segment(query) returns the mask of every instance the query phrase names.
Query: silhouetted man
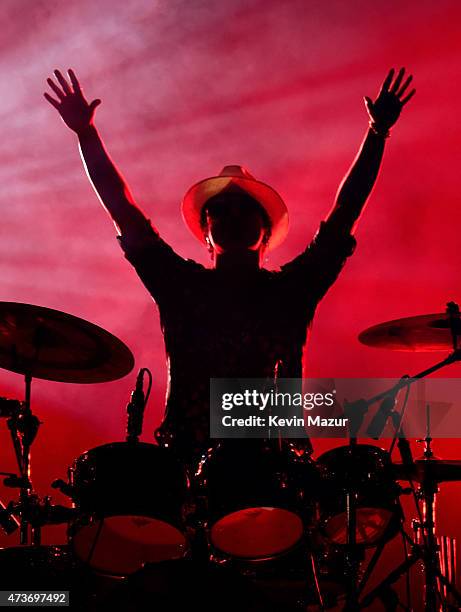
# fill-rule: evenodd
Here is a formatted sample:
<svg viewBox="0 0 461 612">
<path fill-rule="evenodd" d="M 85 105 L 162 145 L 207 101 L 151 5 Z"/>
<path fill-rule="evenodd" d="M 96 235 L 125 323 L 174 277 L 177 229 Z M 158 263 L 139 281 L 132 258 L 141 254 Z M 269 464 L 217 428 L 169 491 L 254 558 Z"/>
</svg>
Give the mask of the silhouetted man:
<svg viewBox="0 0 461 612">
<path fill-rule="evenodd" d="M 57 109 L 67 126 L 77 134 L 82 158 L 97 195 L 115 223 L 123 250 L 158 306 L 168 361 L 169 381 L 166 416 L 157 434 L 160 441 L 169 442 L 186 458 L 191 458 L 207 444 L 209 433 L 209 378 L 271 378 L 278 363 L 282 377 L 298 378 L 302 376 L 302 355 L 308 329 L 317 305 L 336 278 L 355 246 L 354 229 L 377 177 L 386 138 L 414 91 L 407 93 L 412 77 L 405 78 L 402 68 L 394 79 L 394 70 L 389 72 L 375 101 L 364 98 L 370 121 L 367 133 L 356 159 L 341 185 L 332 209 L 307 249 L 276 272 L 262 268 L 263 255 L 285 239 L 288 226 L 288 213 L 283 200 L 271 187 L 254 179 L 248 171 L 239 166 L 226 166 L 219 175 L 197 183 L 185 195 L 182 206 L 184 220 L 193 233 L 210 251 L 214 267 L 208 268 L 179 256 L 163 240 L 136 204 L 125 182 L 108 155 L 94 124 L 94 112 L 101 100 L 87 103 L 75 74 L 69 69 L 67 80 L 57 69 L 48 83 L 56 97 L 43 95 Z"/>
</svg>

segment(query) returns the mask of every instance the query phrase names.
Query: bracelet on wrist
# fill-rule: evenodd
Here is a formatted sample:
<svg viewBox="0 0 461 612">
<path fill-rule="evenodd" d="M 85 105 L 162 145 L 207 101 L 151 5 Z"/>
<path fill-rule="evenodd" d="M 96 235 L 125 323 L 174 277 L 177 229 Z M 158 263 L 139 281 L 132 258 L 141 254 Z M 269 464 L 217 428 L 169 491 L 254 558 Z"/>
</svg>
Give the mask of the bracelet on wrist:
<svg viewBox="0 0 461 612">
<path fill-rule="evenodd" d="M 388 129 L 384 128 L 372 120 L 370 120 L 369 123 L 369 127 L 373 132 L 375 134 L 383 138 L 389 138 L 390 134 L 390 129 Z"/>
</svg>

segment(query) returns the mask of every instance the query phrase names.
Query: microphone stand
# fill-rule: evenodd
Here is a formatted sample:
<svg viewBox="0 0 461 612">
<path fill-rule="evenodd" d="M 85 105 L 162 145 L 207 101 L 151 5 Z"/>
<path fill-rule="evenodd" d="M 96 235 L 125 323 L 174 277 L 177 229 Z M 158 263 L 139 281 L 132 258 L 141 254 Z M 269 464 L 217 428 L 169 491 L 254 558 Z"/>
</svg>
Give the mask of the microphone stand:
<svg viewBox="0 0 461 612">
<path fill-rule="evenodd" d="M 345 610 L 355 611 L 369 606 L 376 597 L 381 597 L 389 591 L 391 586 L 417 562 L 421 559 L 424 569 L 425 580 L 424 599 L 424 608 L 426 612 L 434 612 L 437 608 L 437 602 L 441 595 L 437 584 L 437 580 L 455 600 L 457 605 L 461 606 L 461 595 L 454 585 L 440 572 L 437 541 L 435 531 L 435 517 L 436 497 L 438 490 L 437 482 L 429 475 L 425 474 L 418 491 L 417 495 L 423 502 L 423 512 L 418 508 L 419 521 L 415 521 L 415 530 L 421 534 L 421 542 L 417 543 L 400 528 L 403 535 L 413 548 L 410 556 L 392 572 L 359 603 L 359 598 L 385 546 L 380 546 L 373 556 L 358 588 L 352 581 L 357 579 L 357 568 L 354 564 L 354 551 L 351 547 L 347 553 L 351 556 L 347 597 Z M 409 447 L 408 441 L 404 435 L 401 423 L 403 416 L 393 410 L 388 416 L 393 420 L 395 427 L 395 435 L 400 437 L 398 445 L 400 450 L 403 462 L 411 465 L 413 461 Z M 428 405 L 426 415 L 427 420 L 424 456 L 426 461 L 430 461 L 433 456 L 431 446 L 432 438 L 430 434 L 430 411 Z M 355 525 L 353 516 L 348 516 L 348 547 L 354 545 L 354 535 L 350 533 Z M 355 424 L 360 423 L 365 413 L 364 408 L 368 402 L 364 401 L 359 406 L 359 414 L 361 418 L 356 418 Z M 349 446 L 353 447 L 356 443 L 356 439 L 351 438 Z M 354 492 L 348 492 L 349 496 Z"/>
<path fill-rule="evenodd" d="M 409 387 L 416 381 L 427 376 L 440 369 L 461 360 L 461 349 L 457 348 L 454 340 L 454 350 L 443 360 L 411 377 L 403 377 L 392 387 L 368 399 L 361 399 L 351 403 L 345 402 L 344 414 L 349 420 L 349 430 L 350 434 L 349 445 L 351 455 L 357 445 L 357 435 L 370 406 L 375 403 L 385 399 L 395 397 L 400 390 Z M 364 585 L 358 586 L 358 566 L 359 562 L 357 553 L 356 532 L 357 521 L 356 517 L 357 509 L 357 491 L 349 490 L 346 495 L 347 531 L 347 543 L 346 548 L 347 586 L 345 612 L 355 612 L 360 609 L 359 594 Z"/>
<path fill-rule="evenodd" d="M 350 403 L 346 402 L 344 412 L 349 421 L 353 423 L 353 427 L 357 433 L 361 426 L 364 418 L 370 406 L 375 403 L 397 394 L 400 390 L 410 386 L 418 380 L 426 377 L 436 371 L 461 360 L 461 348 L 457 348 L 443 360 L 428 368 L 410 377 L 404 377 L 400 379 L 398 383 L 384 391 L 383 391 L 368 399 L 361 399 Z"/>
<path fill-rule="evenodd" d="M 395 398 L 401 389 L 410 387 L 415 381 L 425 377 L 446 366 L 461 360 L 461 350 L 458 346 L 458 341 L 460 322 L 460 313 L 458 305 L 453 302 L 448 302 L 446 310 L 451 328 L 453 351 L 446 358 L 412 377 L 403 377 L 391 388 L 367 400 L 361 399 L 351 403 L 345 402 L 344 415 L 349 418 L 349 430 L 350 436 L 349 445 L 351 455 L 357 445 L 357 435 L 370 406 L 379 401 Z M 426 584 L 426 612 L 434 612 L 437 595 L 437 577 L 443 584 L 447 582 L 441 574 L 437 562 L 437 552 L 435 536 L 434 511 L 435 494 L 437 490 L 436 483 L 423 482 L 420 491 L 424 501 L 424 521 L 421 527 L 424 538 L 424 529 L 427 529 L 423 558 L 425 562 Z M 357 511 L 357 491 L 349 490 L 346 495 L 347 529 L 346 563 L 347 571 L 347 587 L 345 612 L 355 612 L 361 608 L 359 601 L 359 594 L 365 585 L 364 581 L 358 586 L 358 560 L 356 539 Z M 387 412 L 382 416 L 390 417 L 394 411 L 384 402 L 383 409 Z M 459 595 L 452 585 L 445 585 L 460 603 L 458 599 Z M 426 440 L 427 448 L 424 454 L 431 452 L 430 447 L 431 438 L 427 435 Z M 401 422 L 396 432 L 396 436 L 401 430 Z M 375 439 L 380 439 L 381 431 Z M 405 449 L 405 442 L 401 448 Z"/>
</svg>

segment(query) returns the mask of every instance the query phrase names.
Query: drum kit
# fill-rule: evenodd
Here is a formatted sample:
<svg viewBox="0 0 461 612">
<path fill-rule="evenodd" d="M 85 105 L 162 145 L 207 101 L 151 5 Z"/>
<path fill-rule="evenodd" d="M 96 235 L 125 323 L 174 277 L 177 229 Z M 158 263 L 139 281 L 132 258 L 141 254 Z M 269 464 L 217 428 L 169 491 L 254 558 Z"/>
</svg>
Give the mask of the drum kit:
<svg viewBox="0 0 461 612">
<path fill-rule="evenodd" d="M 423 458 L 414 459 L 392 407 L 383 415 L 397 423 L 401 463 L 391 461 L 391 453 L 371 444 L 362 444 L 354 437 L 370 405 L 395 396 L 395 387 L 373 398 L 351 403 L 344 407 L 353 424 L 349 443 L 326 452 L 316 459 L 289 440 L 213 440 L 196 465 L 186 467 L 171 447 L 141 442 L 143 416 L 153 380 L 148 369 L 140 369 L 127 409 L 127 433 L 125 441 L 112 442 L 83 452 L 68 469 L 68 480 L 56 479 L 52 485 L 70 499 L 69 506 L 55 504 L 35 492 L 31 478 L 31 448 L 41 422 L 32 412 L 31 393 L 33 378 L 83 384 L 111 381 L 127 375 L 135 367 L 131 351 L 112 334 L 82 319 L 52 309 L 6 301 L 0 304 L 0 367 L 24 376 L 24 400 L 0 398 L 0 417 L 6 421 L 16 455 L 18 474 L 3 472 L 5 486 L 18 490 L 18 500 L 0 504 L 0 527 L 8 536 L 19 530 L 20 545 L 0 549 L 0 573 L 4 589 L 69 589 L 73 609 L 170 610 L 197 604 L 203 610 L 281 611 L 340 609 L 354 612 L 384 601 L 385 610 L 398 610 L 400 603 L 393 586 L 416 563 L 425 571 L 424 610 L 460 610 L 461 596 L 456 587 L 456 553 L 453 539 L 437 537 L 435 526 L 436 497 L 441 483 L 461 480 L 461 461 L 434 458 L 428 429 Z M 358 336 L 365 345 L 404 351 L 449 351 L 448 358 L 411 378 L 402 378 L 397 388 L 409 387 L 413 381 L 461 359 L 461 324 L 458 306 L 449 302 L 446 313 L 412 317 L 375 325 Z M 385 547 L 399 532 L 409 548 L 408 556 L 382 582 L 370 590 L 369 578 Z M 42 528 L 52 524 L 67 524 L 68 540 L 64 546 L 43 546 L 41 540 Z M 405 529 L 400 497 L 406 493 L 414 496 L 417 514 L 411 536 Z"/>
</svg>

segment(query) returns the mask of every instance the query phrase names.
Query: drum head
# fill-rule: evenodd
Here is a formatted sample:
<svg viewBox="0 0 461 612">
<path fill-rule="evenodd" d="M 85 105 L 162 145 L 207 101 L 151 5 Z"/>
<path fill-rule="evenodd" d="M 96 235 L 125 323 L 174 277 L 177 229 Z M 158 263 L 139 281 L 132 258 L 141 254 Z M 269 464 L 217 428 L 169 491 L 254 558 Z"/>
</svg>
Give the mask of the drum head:
<svg viewBox="0 0 461 612">
<path fill-rule="evenodd" d="M 87 525 L 74 526 L 74 534 L 72 540 L 75 552 L 79 559 L 87 563 L 96 571 L 107 575 L 118 576 L 128 575 L 140 569 L 144 563 L 178 559 L 183 557 L 187 548 L 185 535 L 173 526 L 161 520 L 140 516 L 113 516 L 100 520 L 96 520 Z"/>
<path fill-rule="evenodd" d="M 138 570 L 144 563 L 183 558 L 185 552 L 186 540 L 183 510 L 187 497 L 188 483 L 184 468 L 170 450 L 144 443 L 131 444 L 120 442 L 97 447 L 88 451 L 75 460 L 72 469 L 73 500 L 77 511 L 69 530 L 72 545 L 77 557 L 101 574 L 108 576 L 126 576 Z"/>
<path fill-rule="evenodd" d="M 359 507 L 356 511 L 356 520 L 357 524 L 356 533 L 356 543 L 360 545 L 372 546 L 382 539 L 391 522 L 395 517 L 395 513 L 384 508 L 366 507 Z M 335 544 L 344 545 L 347 543 L 347 513 L 337 514 L 324 522 L 323 530 L 328 539 Z"/>
<path fill-rule="evenodd" d="M 219 550 L 231 556 L 246 559 L 267 559 L 290 549 L 300 540 L 303 534 L 303 524 L 301 519 L 297 514 L 281 508 L 261 507 L 253 507 L 244 509 L 228 514 L 213 524 L 210 534 L 212 545 Z"/>
<path fill-rule="evenodd" d="M 355 446 L 343 446 L 332 449 L 321 455 L 317 461 L 321 474 L 321 488 L 319 502 L 321 532 L 335 545 L 345 545 L 347 541 L 348 520 L 347 515 L 348 493 L 356 496 L 356 544 L 366 547 L 374 547 L 378 542 L 387 541 L 397 534 L 401 513 L 398 499 L 399 491 L 393 476 L 389 453 L 374 445 L 359 444 Z"/>
<path fill-rule="evenodd" d="M 202 462 L 200 476 L 204 482 L 204 494 L 207 500 L 208 523 L 211 544 L 216 553 L 224 553 L 230 557 L 257 561 L 270 559 L 291 550 L 302 538 L 307 526 L 311 524 L 314 516 L 314 492 L 317 475 L 316 469 L 310 461 L 302 461 L 285 445 L 276 440 L 246 440 L 226 440 L 210 451 L 206 459 Z"/>
</svg>

